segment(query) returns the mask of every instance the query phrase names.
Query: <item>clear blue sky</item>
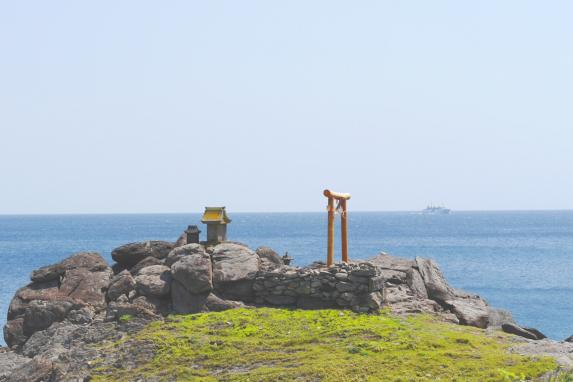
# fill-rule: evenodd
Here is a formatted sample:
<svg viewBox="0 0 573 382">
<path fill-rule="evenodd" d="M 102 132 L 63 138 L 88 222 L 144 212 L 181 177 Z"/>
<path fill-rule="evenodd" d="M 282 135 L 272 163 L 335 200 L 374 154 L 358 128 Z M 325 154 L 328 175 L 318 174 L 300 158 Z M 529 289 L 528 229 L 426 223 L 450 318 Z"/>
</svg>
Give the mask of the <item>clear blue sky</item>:
<svg viewBox="0 0 573 382">
<path fill-rule="evenodd" d="M 418 210 L 430 202 L 443 203 L 454 209 L 573 209 L 573 2 L 565 1 L 166 1 L 0 1 L 0 213 L 194 212 L 206 205 L 224 204 L 232 211 L 322 211 L 326 202 L 321 193 L 325 187 L 353 194 L 350 210 Z"/>
</svg>

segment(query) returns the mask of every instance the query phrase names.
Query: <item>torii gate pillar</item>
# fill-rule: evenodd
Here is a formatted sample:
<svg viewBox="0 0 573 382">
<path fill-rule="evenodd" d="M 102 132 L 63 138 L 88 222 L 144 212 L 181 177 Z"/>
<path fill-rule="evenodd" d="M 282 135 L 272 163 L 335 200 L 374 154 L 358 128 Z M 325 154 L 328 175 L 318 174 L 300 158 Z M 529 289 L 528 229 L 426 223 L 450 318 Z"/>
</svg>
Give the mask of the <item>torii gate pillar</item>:
<svg viewBox="0 0 573 382">
<path fill-rule="evenodd" d="M 327 266 L 331 266 L 334 262 L 334 215 L 335 211 L 334 202 L 335 198 L 338 202 L 341 210 L 341 234 L 342 256 L 342 261 L 348 263 L 348 252 L 347 229 L 347 200 L 350 199 L 351 195 L 346 193 L 339 193 L 331 191 L 327 189 L 323 193 L 328 199 L 328 204 L 327 208 L 328 212 L 328 224 L 327 259 Z"/>
</svg>

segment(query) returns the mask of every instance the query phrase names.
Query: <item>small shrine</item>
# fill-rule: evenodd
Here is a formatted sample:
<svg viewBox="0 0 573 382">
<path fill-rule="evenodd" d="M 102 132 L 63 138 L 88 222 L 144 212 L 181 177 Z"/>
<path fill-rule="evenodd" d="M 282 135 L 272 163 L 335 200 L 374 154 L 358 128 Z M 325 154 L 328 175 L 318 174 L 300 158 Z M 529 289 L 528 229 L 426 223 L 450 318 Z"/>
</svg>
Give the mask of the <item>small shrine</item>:
<svg viewBox="0 0 573 382">
<path fill-rule="evenodd" d="M 199 236 L 201 232 L 196 225 L 189 225 L 187 229 L 187 230 L 184 231 L 186 240 L 186 244 L 196 243 L 200 243 Z"/>
<path fill-rule="evenodd" d="M 216 243 L 223 242 L 227 240 L 227 226 L 231 221 L 226 213 L 225 207 L 205 207 L 205 211 L 202 217 L 201 222 L 207 225 L 207 241 L 211 243 Z"/>
</svg>

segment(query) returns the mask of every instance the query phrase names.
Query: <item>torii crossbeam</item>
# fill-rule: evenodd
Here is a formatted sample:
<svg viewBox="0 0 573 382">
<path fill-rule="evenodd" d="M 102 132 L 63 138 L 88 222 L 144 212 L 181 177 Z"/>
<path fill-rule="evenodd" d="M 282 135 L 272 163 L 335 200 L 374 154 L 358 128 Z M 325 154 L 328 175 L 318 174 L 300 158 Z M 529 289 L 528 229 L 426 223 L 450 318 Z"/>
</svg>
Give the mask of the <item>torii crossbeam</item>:
<svg viewBox="0 0 573 382">
<path fill-rule="evenodd" d="M 331 191 L 327 189 L 323 193 L 328 199 L 328 204 L 327 208 L 328 214 L 328 231 L 327 254 L 327 266 L 331 266 L 334 262 L 334 215 L 335 211 L 334 202 L 335 198 L 338 202 L 338 206 L 341 210 L 341 234 L 342 256 L 342 262 L 348 262 L 348 252 L 347 229 L 347 208 L 346 204 L 347 200 L 351 198 L 351 195 L 347 193 L 340 193 Z"/>
</svg>

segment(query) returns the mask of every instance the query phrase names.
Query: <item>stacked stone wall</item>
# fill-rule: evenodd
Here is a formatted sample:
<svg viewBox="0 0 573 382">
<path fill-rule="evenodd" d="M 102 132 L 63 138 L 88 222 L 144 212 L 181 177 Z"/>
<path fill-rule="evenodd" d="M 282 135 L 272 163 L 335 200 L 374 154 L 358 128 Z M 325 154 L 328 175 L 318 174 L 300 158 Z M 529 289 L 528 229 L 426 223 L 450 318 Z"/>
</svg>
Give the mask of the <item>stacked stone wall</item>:
<svg viewBox="0 0 573 382">
<path fill-rule="evenodd" d="M 294 306 L 302 308 L 323 308 L 330 307 L 349 308 L 358 312 L 368 312 L 378 310 L 382 304 L 384 280 L 379 269 L 366 261 L 362 263 L 338 264 L 328 268 L 305 268 L 301 269 L 285 268 L 258 273 L 253 286 L 256 303 L 281 306 Z"/>
</svg>

